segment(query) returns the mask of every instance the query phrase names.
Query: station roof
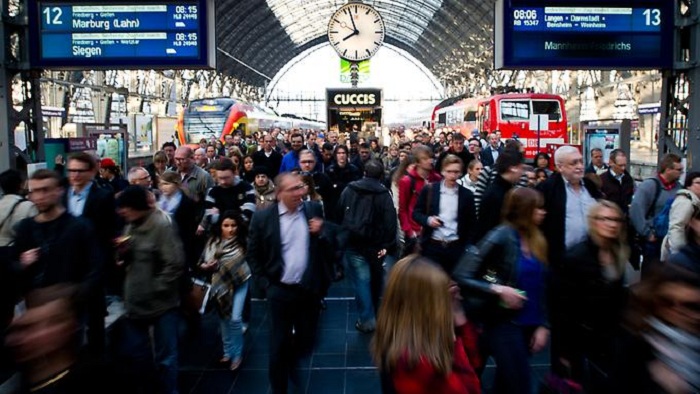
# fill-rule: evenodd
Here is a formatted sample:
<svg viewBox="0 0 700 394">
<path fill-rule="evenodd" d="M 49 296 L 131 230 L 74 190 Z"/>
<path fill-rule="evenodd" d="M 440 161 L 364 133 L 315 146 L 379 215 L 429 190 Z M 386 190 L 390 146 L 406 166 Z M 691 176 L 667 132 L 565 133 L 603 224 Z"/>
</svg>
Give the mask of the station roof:
<svg viewBox="0 0 700 394">
<path fill-rule="evenodd" d="M 218 51 L 217 56 L 218 69 L 225 74 L 233 76 L 251 85 L 264 86 L 268 77 L 272 78 L 290 61 L 305 50 L 328 41 L 326 33 L 328 22 L 333 12 L 347 2 L 342 0 L 216 0 L 217 10 L 217 47 L 241 61 L 236 61 Z M 492 40 L 493 0 L 365 0 L 364 3 L 373 5 L 383 17 L 386 27 L 385 42 L 406 51 L 439 77 L 455 63 L 469 63 L 468 56 L 480 57 L 482 49 L 490 47 Z M 239 62 L 245 63 L 249 68 Z"/>
</svg>

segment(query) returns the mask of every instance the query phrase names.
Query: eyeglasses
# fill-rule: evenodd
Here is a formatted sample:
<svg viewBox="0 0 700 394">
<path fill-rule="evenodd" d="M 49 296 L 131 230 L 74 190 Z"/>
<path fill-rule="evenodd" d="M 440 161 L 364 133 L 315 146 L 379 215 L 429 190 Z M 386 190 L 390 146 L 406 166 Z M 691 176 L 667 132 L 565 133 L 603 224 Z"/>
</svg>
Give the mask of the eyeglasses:
<svg viewBox="0 0 700 394">
<path fill-rule="evenodd" d="M 594 216 L 593 219 L 597 221 L 609 222 L 618 223 L 623 223 L 624 221 L 624 219 L 618 217 L 598 216 Z"/>
<path fill-rule="evenodd" d="M 146 176 L 141 178 L 136 179 L 139 181 L 143 181 L 151 179 L 151 176 L 149 175 Z"/>
<path fill-rule="evenodd" d="M 65 170 L 70 173 L 86 173 L 91 171 L 88 169 L 72 169 L 68 168 L 70 169 Z"/>
<path fill-rule="evenodd" d="M 301 160 L 300 163 L 303 164 L 312 164 L 316 162 L 313 160 Z"/>
<path fill-rule="evenodd" d="M 302 183 L 303 184 L 299 184 L 291 187 L 289 187 L 286 191 L 292 192 L 290 191 L 297 191 L 302 189 L 306 189 L 308 187 L 306 184 Z"/>
</svg>

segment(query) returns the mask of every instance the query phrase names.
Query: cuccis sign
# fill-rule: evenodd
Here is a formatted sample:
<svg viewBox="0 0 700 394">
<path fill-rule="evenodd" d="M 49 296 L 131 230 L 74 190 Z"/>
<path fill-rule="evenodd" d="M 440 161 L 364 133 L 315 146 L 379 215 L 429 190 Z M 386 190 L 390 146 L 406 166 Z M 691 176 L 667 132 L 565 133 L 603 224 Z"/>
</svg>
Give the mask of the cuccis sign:
<svg viewBox="0 0 700 394">
<path fill-rule="evenodd" d="M 328 105 L 332 107 L 335 106 L 371 106 L 373 107 L 381 105 L 381 90 L 360 90 L 355 89 L 351 90 L 335 91 L 328 90 Z"/>
</svg>

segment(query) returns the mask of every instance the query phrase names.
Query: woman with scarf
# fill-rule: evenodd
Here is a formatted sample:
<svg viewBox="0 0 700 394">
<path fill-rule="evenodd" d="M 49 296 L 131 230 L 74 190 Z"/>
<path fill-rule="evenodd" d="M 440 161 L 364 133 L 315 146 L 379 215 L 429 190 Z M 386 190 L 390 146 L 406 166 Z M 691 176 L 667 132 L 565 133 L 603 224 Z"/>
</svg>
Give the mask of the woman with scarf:
<svg viewBox="0 0 700 394">
<path fill-rule="evenodd" d="M 239 369 L 242 363 L 243 347 L 242 317 L 243 309 L 251 275 L 251 271 L 245 259 L 247 230 L 246 221 L 239 211 L 227 211 L 220 215 L 217 225 L 213 229 L 213 233 L 206 245 L 199 263 L 200 268 L 206 272 L 212 272 L 210 300 L 220 317 L 223 348 L 223 356 L 220 361 L 228 365 L 231 372 Z"/>
</svg>

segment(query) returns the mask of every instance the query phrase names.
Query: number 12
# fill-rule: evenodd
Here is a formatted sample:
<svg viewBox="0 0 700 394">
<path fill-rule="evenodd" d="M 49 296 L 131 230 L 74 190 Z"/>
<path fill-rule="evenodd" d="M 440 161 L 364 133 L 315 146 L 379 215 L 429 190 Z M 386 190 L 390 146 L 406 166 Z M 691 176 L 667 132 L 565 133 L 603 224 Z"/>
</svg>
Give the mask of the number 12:
<svg viewBox="0 0 700 394">
<path fill-rule="evenodd" d="M 61 20 L 62 14 L 62 9 L 59 7 L 54 7 L 52 8 L 48 7 L 43 10 L 43 14 L 45 14 L 46 18 L 46 24 L 49 25 L 53 24 L 56 25 L 61 25 L 63 24 Z M 52 20 L 52 13 L 54 14 Z"/>
</svg>

